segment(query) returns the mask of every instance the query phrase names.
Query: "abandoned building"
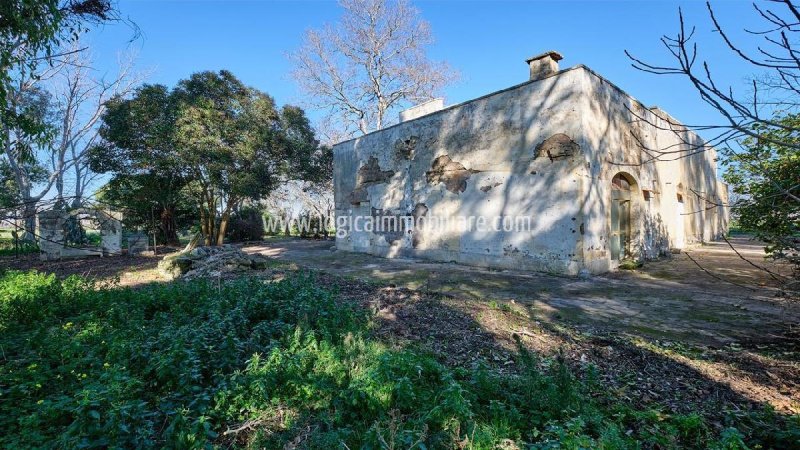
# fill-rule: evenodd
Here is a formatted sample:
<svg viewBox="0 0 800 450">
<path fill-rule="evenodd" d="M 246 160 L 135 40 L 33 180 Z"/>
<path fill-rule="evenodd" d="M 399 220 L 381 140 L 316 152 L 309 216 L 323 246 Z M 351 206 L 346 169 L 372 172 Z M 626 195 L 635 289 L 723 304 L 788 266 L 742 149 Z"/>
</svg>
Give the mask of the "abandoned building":
<svg viewBox="0 0 800 450">
<path fill-rule="evenodd" d="M 715 150 L 658 107 L 647 107 L 584 65 L 558 70 L 559 53 L 549 52 L 529 59 L 530 79 L 521 84 L 446 108 L 440 99 L 401 112 L 398 124 L 334 146 L 334 178 L 338 249 L 389 257 L 413 257 L 471 265 L 569 274 L 600 273 L 616 269 L 621 261 L 653 259 L 685 247 L 720 238 L 727 230 L 727 186 L 717 179 Z M 393 217 L 414 219 L 401 226 L 386 226 Z"/>
</svg>

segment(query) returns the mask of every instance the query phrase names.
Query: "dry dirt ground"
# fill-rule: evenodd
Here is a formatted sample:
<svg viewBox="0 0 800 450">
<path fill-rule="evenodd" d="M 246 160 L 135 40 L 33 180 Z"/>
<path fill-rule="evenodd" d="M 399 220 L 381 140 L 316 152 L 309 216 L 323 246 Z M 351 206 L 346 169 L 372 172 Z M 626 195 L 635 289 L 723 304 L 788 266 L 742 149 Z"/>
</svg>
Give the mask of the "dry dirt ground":
<svg viewBox="0 0 800 450">
<path fill-rule="evenodd" d="M 583 279 L 551 275 L 480 269 L 444 263 L 384 259 L 332 250 L 332 241 L 273 239 L 245 246 L 245 251 L 274 257 L 274 265 L 259 275 L 277 279 L 294 270 L 314 270 L 322 283 L 337 288 L 344 298 L 374 309 L 379 320 L 375 331 L 389 344 L 421 346 L 454 366 L 486 361 L 502 370 L 514 370 L 514 350 L 518 342 L 540 354 L 565 358 L 579 373 L 595 366 L 601 380 L 621 397 L 633 403 L 661 407 L 668 411 L 700 410 L 712 417 L 722 417 L 722 411 L 744 411 L 769 405 L 782 414 L 800 414 L 800 336 L 793 327 L 800 322 L 800 311 L 776 295 L 775 283 L 764 273 L 743 260 L 724 242 L 703 246 L 665 260 L 647 263 L 642 269 Z M 0 258 L 0 266 L 54 272 L 60 275 L 81 274 L 105 279 L 117 278 L 122 285 L 130 286 L 162 280 L 154 269 L 160 257 L 124 257 L 43 263 L 31 256 L 18 260 Z M 731 242 L 742 255 L 762 265 L 763 250 L 758 244 L 739 237 Z"/>
<path fill-rule="evenodd" d="M 715 242 L 663 260 L 648 263 L 639 270 L 618 272 L 585 280 L 548 274 L 484 269 L 452 264 L 403 259 L 384 259 L 356 253 L 333 251 L 331 241 L 278 239 L 247 246 L 244 250 L 331 273 L 419 291 L 447 294 L 456 298 L 487 303 L 514 304 L 532 318 L 542 321 L 566 319 L 580 326 L 630 332 L 664 339 L 716 346 L 737 342 L 771 341 L 790 332 L 790 325 L 800 323 L 800 309 L 776 295 L 774 280 L 736 255 L 725 242 Z M 739 237 L 731 242 L 742 256 L 763 265 L 763 247 Z M 781 267 L 771 264 L 770 269 L 781 271 Z"/>
</svg>

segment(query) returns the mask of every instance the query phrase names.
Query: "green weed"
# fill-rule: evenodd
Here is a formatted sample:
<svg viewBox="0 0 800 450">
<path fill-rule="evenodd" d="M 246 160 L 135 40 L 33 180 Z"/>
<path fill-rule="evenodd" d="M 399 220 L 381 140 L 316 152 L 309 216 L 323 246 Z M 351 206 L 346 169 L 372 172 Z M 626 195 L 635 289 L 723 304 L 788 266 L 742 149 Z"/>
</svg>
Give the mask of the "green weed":
<svg viewBox="0 0 800 450">
<path fill-rule="evenodd" d="M 247 278 L 223 284 L 199 282 L 151 285 L 137 290 L 98 286 L 75 276 L 62 281 L 36 272 L 6 272 L 0 280 L 0 447 L 199 448 L 242 446 L 254 448 L 473 449 L 516 448 L 744 448 L 744 442 L 781 449 L 796 446 L 800 424 L 763 413 L 733 418 L 719 436 L 699 415 L 672 416 L 655 411 L 636 411 L 606 394 L 593 370 L 578 379 L 561 356 L 545 360 L 519 346 L 516 373 L 499 373 L 485 364 L 458 368 L 447 367 L 420 350 L 389 348 L 373 336 L 368 312 L 340 300 L 336 293 L 322 287 L 309 275 L 293 275 L 275 284 Z"/>
</svg>

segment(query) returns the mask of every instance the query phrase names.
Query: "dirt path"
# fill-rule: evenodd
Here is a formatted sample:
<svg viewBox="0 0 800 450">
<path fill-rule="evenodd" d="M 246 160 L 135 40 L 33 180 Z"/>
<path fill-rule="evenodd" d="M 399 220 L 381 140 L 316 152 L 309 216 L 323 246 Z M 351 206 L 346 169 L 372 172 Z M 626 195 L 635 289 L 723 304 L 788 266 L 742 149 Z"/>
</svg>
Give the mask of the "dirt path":
<svg viewBox="0 0 800 450">
<path fill-rule="evenodd" d="M 536 273 L 488 270 L 452 264 L 400 259 L 384 259 L 363 254 L 334 251 L 332 241 L 317 241 L 290 239 L 277 239 L 245 247 L 247 252 L 258 253 L 330 273 L 411 289 L 449 294 L 457 298 L 487 302 L 513 302 L 523 307 L 532 319 L 547 321 L 565 319 L 579 326 L 628 332 L 659 338 L 701 344 L 719 346 L 735 342 L 752 342 L 774 339 L 785 333 L 790 325 L 800 322 L 800 311 L 775 297 L 775 291 L 768 285 L 751 290 L 724 283 L 703 272 L 685 255 L 677 255 L 672 259 L 648 264 L 641 270 L 593 277 L 587 280 Z M 690 255 L 713 273 L 732 277 L 735 282 L 765 283 L 758 270 L 744 262 L 723 243 L 691 250 Z M 752 245 L 746 251 L 751 257 L 758 247 Z"/>
</svg>

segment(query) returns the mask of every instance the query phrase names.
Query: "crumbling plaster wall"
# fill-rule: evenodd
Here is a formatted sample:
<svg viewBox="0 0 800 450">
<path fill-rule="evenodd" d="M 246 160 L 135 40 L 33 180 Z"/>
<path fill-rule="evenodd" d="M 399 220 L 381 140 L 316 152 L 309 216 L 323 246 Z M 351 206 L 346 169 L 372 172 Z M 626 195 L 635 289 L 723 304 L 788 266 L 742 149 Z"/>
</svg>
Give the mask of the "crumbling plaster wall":
<svg viewBox="0 0 800 450">
<path fill-rule="evenodd" d="M 334 178 L 337 221 L 375 215 L 407 215 L 422 216 L 428 219 L 483 217 L 490 222 L 506 216 L 514 220 L 531 219 L 528 231 L 483 230 L 452 227 L 426 227 L 395 233 L 356 231 L 352 225 L 337 236 L 337 247 L 342 250 L 365 252 L 388 257 L 406 256 L 458 262 L 466 264 L 576 274 L 582 266 L 582 229 L 581 203 L 586 175 L 582 127 L 585 108 L 585 77 L 578 71 L 565 71 L 556 76 L 520 85 L 334 146 Z"/>
<path fill-rule="evenodd" d="M 583 211 L 588 224 L 584 242 L 584 264 L 593 273 L 614 269 L 609 252 L 611 180 L 617 173 L 624 173 L 636 182 L 632 192 L 632 235 L 630 249 L 637 259 L 652 259 L 668 252 L 674 248 L 717 239 L 727 231 L 728 211 L 723 205 L 727 203 L 727 187 L 717 179 L 715 149 L 697 152 L 705 144 L 697 135 L 679 125 L 678 121 L 657 108 L 647 108 L 615 86 L 587 68 L 580 66 L 586 77 L 589 106 L 587 121 L 584 126 L 589 170 L 584 184 L 588 187 Z M 684 202 L 684 215 L 679 215 L 677 196 L 680 192 Z M 679 239 L 680 229 L 679 222 L 683 223 L 684 240 Z M 645 199 L 644 190 L 650 191 L 650 200 Z"/>
<path fill-rule="evenodd" d="M 664 157 L 656 162 L 641 148 L 674 150 L 681 138 L 697 145 L 703 141 L 691 132 L 682 131 L 680 138 L 666 127 L 677 122 L 659 110 L 649 109 L 585 66 L 577 66 L 541 80 L 529 82 L 334 146 L 334 183 L 337 221 L 350 219 L 337 235 L 337 248 L 389 257 L 418 257 L 473 265 L 575 274 L 584 268 L 595 274 L 614 269 L 609 250 L 611 179 L 620 171 L 635 182 L 632 191 L 632 233 L 630 249 L 637 259 L 652 259 L 677 246 L 676 232 L 680 220 L 684 225 L 686 245 L 715 239 L 727 230 L 727 209 L 711 203 L 727 203 L 727 187 L 716 179 L 716 154 L 712 149 L 683 158 Z M 529 217 L 531 226 L 527 232 L 430 229 L 426 228 L 396 232 L 354 231 L 352 218 L 382 215 L 436 217 Z M 682 193 L 686 215 L 677 215 L 677 193 Z M 650 201 L 644 201 L 644 189 L 650 192 Z"/>
</svg>

